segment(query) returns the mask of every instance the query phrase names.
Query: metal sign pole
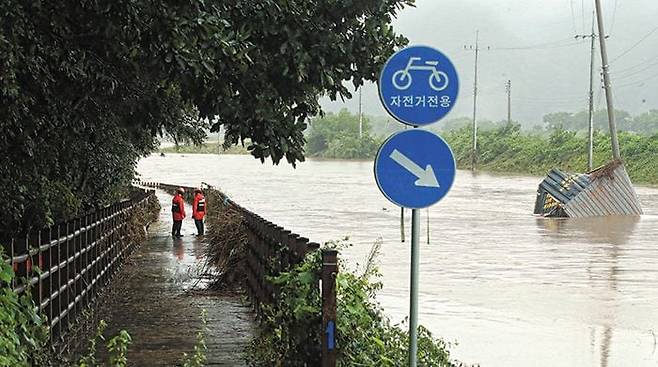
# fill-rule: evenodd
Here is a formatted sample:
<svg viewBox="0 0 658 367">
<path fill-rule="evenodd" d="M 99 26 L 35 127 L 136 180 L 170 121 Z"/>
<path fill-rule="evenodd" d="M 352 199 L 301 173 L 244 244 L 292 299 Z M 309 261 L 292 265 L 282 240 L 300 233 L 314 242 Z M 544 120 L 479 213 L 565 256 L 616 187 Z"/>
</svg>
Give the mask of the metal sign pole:
<svg viewBox="0 0 658 367">
<path fill-rule="evenodd" d="M 392 202 L 401 207 L 401 235 L 404 242 L 404 208 L 412 209 L 409 330 L 409 366 L 417 367 L 418 341 L 418 320 L 420 209 L 427 208 L 440 200 L 447 194 L 455 179 L 456 167 L 454 156 L 448 144 L 439 136 L 426 130 L 413 129 L 394 133 L 380 147 L 375 158 L 375 178 L 380 191 Z M 456 69 L 450 60 L 438 50 L 424 46 L 411 46 L 397 52 L 387 60 L 380 74 L 379 82 L 380 100 L 390 115 L 407 125 L 416 127 L 433 123 L 444 117 L 454 105 L 457 98 L 459 87 L 459 80 Z M 413 103 L 419 99 L 423 103 Z"/>
<path fill-rule="evenodd" d="M 410 337 L 409 346 L 409 367 L 417 367 L 417 342 L 418 308 L 418 295 L 419 261 L 419 244 L 420 222 L 420 209 L 412 209 L 412 230 L 411 253 L 410 302 L 409 336 Z"/>
</svg>

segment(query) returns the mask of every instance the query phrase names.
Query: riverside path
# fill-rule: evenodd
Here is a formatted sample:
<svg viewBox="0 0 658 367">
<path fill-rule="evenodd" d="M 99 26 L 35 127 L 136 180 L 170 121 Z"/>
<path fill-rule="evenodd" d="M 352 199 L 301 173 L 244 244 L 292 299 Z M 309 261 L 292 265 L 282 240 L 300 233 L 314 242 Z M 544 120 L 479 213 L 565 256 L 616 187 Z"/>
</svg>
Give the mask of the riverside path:
<svg viewBox="0 0 658 367">
<path fill-rule="evenodd" d="M 173 240 L 170 233 L 172 224 L 171 211 L 171 196 L 158 190 L 157 194 L 161 207 L 159 220 L 150 225 L 148 238 L 131 256 L 99 301 L 94 319 L 107 321 L 108 326 L 105 335 L 116 335 L 122 328 L 130 333 L 132 340 L 128 353 L 129 366 L 173 366 L 181 364 L 183 353 L 193 354 L 197 334 L 203 327 L 201 320 L 202 309 L 207 311 L 207 322 L 205 334 L 207 366 L 244 366 L 242 352 L 253 331 L 253 317 L 249 307 L 241 303 L 239 296 L 215 293 L 206 290 L 203 284 L 204 245 L 203 240 L 195 237 L 196 231 L 193 221 L 187 217 L 183 222 L 182 233 L 185 237 Z M 186 213 L 191 213 L 192 209 L 186 206 Z"/>
</svg>

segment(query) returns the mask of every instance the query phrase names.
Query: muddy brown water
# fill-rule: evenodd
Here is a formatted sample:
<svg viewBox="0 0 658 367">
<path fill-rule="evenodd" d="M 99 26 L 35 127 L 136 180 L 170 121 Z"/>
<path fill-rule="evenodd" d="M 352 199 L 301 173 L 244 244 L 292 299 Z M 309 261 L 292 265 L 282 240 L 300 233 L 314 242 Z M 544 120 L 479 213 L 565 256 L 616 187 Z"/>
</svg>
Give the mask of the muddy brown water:
<svg viewBox="0 0 658 367">
<path fill-rule="evenodd" d="M 637 367 L 658 366 L 658 189 L 639 187 L 637 191 L 646 214 L 639 218 L 616 218 L 581 220 L 539 219 L 531 214 L 540 177 L 498 176 L 460 171 L 449 197 L 427 211 L 423 209 L 421 231 L 420 322 L 450 343 L 453 355 L 462 361 L 492 367 L 532 366 Z M 351 268 L 358 270 L 376 238 L 384 240 L 379 260 L 384 287 L 378 297 L 385 311 L 397 323 L 408 314 L 409 245 L 400 241 L 399 210 L 380 194 L 374 181 L 371 162 L 306 161 L 294 169 L 286 165 L 263 164 L 247 156 L 170 154 L 165 157 L 151 156 L 140 161 L 138 169 L 143 179 L 196 186 L 203 181 L 219 186 L 236 201 L 274 222 L 318 242 L 333 240 L 349 235 L 353 246 L 342 253 Z M 407 210 L 406 236 L 410 237 L 410 214 Z M 429 214 L 430 241 L 427 245 L 426 225 Z"/>
</svg>

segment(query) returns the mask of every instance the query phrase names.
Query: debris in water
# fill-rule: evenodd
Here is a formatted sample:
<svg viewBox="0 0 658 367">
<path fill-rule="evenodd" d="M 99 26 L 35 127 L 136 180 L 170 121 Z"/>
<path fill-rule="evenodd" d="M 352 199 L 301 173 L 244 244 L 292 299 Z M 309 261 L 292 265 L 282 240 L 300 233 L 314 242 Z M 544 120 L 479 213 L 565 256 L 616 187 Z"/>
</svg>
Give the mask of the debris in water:
<svg viewBox="0 0 658 367">
<path fill-rule="evenodd" d="M 620 215 L 642 215 L 642 209 L 629 177 L 621 160 L 615 160 L 590 172 L 582 174 L 568 174 L 558 169 L 552 169 L 540 184 L 537 193 L 534 214 L 550 217 L 568 217 L 575 218 Z"/>
</svg>

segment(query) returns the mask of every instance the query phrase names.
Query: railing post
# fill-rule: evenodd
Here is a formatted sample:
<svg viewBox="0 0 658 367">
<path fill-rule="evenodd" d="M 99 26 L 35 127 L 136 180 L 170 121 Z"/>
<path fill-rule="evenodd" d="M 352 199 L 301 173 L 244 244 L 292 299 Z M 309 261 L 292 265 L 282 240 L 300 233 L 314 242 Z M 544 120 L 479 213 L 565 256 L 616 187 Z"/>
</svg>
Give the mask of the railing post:
<svg viewBox="0 0 658 367">
<path fill-rule="evenodd" d="M 47 310 L 46 314 L 48 318 L 47 323 L 50 329 L 53 318 L 53 303 L 54 301 L 52 295 L 54 291 L 53 288 L 53 275 L 52 271 L 53 265 L 53 247 L 52 243 L 53 239 L 53 233 L 52 226 L 49 226 L 48 231 L 48 241 L 49 245 L 47 251 L 48 277 L 48 288 L 47 295 L 49 299 L 47 306 Z M 48 336 L 52 339 L 52 329 Z"/>
<path fill-rule="evenodd" d="M 322 249 L 322 270 L 321 274 L 322 294 L 322 367 L 336 367 L 336 284 L 336 277 L 338 272 L 337 255 L 337 250 Z"/>
<path fill-rule="evenodd" d="M 62 320 L 61 316 L 62 312 L 62 294 L 61 290 L 62 284 L 62 270 L 61 266 L 63 258 L 62 255 L 62 247 L 63 247 L 61 239 L 62 237 L 62 224 L 57 225 L 57 236 L 58 240 L 57 247 L 57 263 L 58 267 L 57 272 L 57 309 L 57 334 L 58 336 L 62 335 Z"/>
</svg>

